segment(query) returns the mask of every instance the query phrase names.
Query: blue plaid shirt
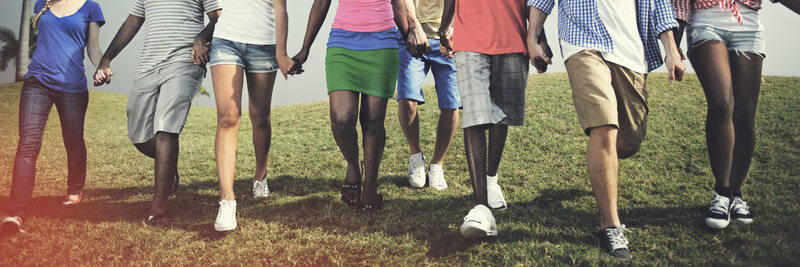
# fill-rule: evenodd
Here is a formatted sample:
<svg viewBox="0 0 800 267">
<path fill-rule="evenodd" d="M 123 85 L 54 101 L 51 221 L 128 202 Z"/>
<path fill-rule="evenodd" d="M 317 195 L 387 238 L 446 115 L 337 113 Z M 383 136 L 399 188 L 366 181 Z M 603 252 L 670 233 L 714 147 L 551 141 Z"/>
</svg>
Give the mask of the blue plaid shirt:
<svg viewBox="0 0 800 267">
<path fill-rule="evenodd" d="M 611 37 L 599 17 L 596 0 L 558 0 L 559 8 L 558 20 L 559 38 L 570 44 L 607 53 L 613 53 L 613 45 Z M 648 72 L 661 66 L 663 62 L 658 43 L 659 35 L 663 32 L 679 26 L 675 20 L 672 6 L 670 0 L 637 0 L 637 17 L 639 34 L 644 45 L 645 57 L 648 68 Z M 556 0 L 527 0 L 527 5 L 537 8 L 550 15 Z"/>
</svg>

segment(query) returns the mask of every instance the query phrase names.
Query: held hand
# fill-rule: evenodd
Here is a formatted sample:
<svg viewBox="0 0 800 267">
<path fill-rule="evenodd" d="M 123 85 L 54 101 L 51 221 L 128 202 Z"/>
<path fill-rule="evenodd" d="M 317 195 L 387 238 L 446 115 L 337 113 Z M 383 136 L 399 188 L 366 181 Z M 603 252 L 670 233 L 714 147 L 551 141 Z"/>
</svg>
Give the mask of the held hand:
<svg viewBox="0 0 800 267">
<path fill-rule="evenodd" d="M 278 56 L 278 59 L 277 59 L 280 70 L 282 74 L 285 79 L 289 79 L 288 78 L 287 74 L 290 74 L 294 68 L 296 64 L 296 62 L 291 58 L 287 56 L 289 55 L 281 55 L 283 56 Z"/>
<path fill-rule="evenodd" d="M 303 49 L 297 54 L 292 58 L 295 63 L 294 64 L 287 74 L 300 74 L 304 72 L 302 68 L 302 63 L 303 65 L 306 61 L 308 57 L 309 53 L 307 50 Z"/>
<path fill-rule="evenodd" d="M 451 27 L 443 36 L 440 36 L 440 52 L 445 56 L 451 58 L 453 57 L 453 31 Z"/>
<path fill-rule="evenodd" d="M 430 50 L 430 45 L 427 40 L 427 38 L 423 31 L 416 29 L 412 29 L 408 34 L 406 42 L 406 47 L 410 55 L 416 58 L 422 58 L 426 52 Z"/>
<path fill-rule="evenodd" d="M 538 73 L 543 73 L 547 71 L 547 67 L 552 64 L 551 58 L 552 56 L 552 52 L 549 46 L 546 41 L 541 39 L 537 42 L 529 41 L 527 45 L 528 47 L 528 54 L 531 62 L 537 70 Z"/>
<path fill-rule="evenodd" d="M 114 74 L 110 67 L 111 66 L 100 66 L 96 71 L 94 77 L 94 86 L 100 86 L 104 84 L 108 84 L 111 82 L 111 78 Z"/>
<path fill-rule="evenodd" d="M 209 44 L 200 38 L 195 38 L 192 50 L 190 56 L 192 62 L 196 65 L 200 66 L 204 66 L 209 60 L 209 56 L 210 44 Z"/>
<path fill-rule="evenodd" d="M 666 69 L 667 69 L 669 82 L 673 83 L 676 81 L 682 81 L 684 72 L 685 72 L 686 68 L 684 64 L 681 60 L 680 56 L 676 50 L 671 53 L 667 53 L 667 54 L 664 60 Z"/>
</svg>

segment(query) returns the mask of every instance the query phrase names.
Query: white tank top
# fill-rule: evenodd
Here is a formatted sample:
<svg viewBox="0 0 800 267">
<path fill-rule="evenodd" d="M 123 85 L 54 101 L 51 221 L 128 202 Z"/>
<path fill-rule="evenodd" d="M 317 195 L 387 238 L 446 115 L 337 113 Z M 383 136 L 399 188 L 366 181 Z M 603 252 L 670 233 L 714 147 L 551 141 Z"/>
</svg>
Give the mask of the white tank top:
<svg viewBox="0 0 800 267">
<path fill-rule="evenodd" d="M 215 28 L 214 37 L 247 44 L 266 45 L 275 44 L 275 24 L 273 0 L 222 0 L 222 13 Z"/>
</svg>

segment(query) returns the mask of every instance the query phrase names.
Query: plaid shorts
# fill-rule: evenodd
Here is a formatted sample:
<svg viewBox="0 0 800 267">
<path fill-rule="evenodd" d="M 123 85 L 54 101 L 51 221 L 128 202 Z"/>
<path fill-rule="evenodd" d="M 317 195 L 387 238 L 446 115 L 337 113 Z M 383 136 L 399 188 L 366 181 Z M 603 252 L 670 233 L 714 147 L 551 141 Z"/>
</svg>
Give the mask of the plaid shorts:
<svg viewBox="0 0 800 267">
<path fill-rule="evenodd" d="M 493 55 L 464 51 L 460 51 L 455 54 L 455 59 L 457 70 L 457 81 L 463 109 L 462 127 L 466 128 L 479 125 L 504 123 L 513 126 L 522 126 L 524 122 L 526 101 L 525 96 L 529 64 L 527 59 L 522 53 Z"/>
</svg>

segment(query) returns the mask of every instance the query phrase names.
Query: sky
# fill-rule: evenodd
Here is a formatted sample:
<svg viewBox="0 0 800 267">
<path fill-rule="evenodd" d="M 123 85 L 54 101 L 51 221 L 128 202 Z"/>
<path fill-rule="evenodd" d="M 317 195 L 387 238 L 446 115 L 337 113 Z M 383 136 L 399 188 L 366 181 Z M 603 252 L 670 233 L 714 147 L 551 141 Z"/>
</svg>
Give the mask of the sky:
<svg viewBox="0 0 800 267">
<path fill-rule="evenodd" d="M 800 16 L 780 5 L 764 0 L 764 8 L 760 11 L 767 47 L 763 75 L 800 76 L 800 55 L 796 48 L 800 41 Z M 273 93 L 273 106 L 283 106 L 327 99 L 324 71 L 325 46 L 338 1 L 334 0 L 325 23 L 314 44 L 308 60 L 304 65 L 306 72 L 298 76 L 290 76 L 289 81 L 279 77 Z M 91 89 L 127 94 L 132 84 L 132 78 L 141 48 L 143 39 L 142 31 L 111 64 L 115 74 L 114 79 L 111 84 L 96 88 L 89 84 Z M 291 57 L 301 48 L 312 0 L 292 0 L 287 2 L 289 17 L 289 31 L 288 50 Z M 101 29 L 100 45 L 105 50 L 132 7 L 132 0 L 95 0 L 102 8 L 107 22 Z M 20 17 L 21 0 L 0 0 L 0 24 L 18 33 Z M 547 72 L 564 72 L 565 68 L 556 43 L 557 37 L 557 11 L 553 11 L 545 25 L 548 37 L 554 49 L 553 65 Z M 195 105 L 214 107 L 211 74 L 204 79 L 203 85 L 212 93 L 212 97 L 198 95 L 195 99 Z M 8 70 L 0 73 L 0 83 L 13 82 L 14 66 L 9 66 Z M 85 63 L 88 78 L 95 70 L 89 59 Z M 689 72 L 693 72 L 688 61 Z M 685 51 L 686 43 L 681 44 Z M 428 81 L 433 82 L 429 74 Z M 662 68 L 655 71 L 664 71 Z"/>
</svg>

